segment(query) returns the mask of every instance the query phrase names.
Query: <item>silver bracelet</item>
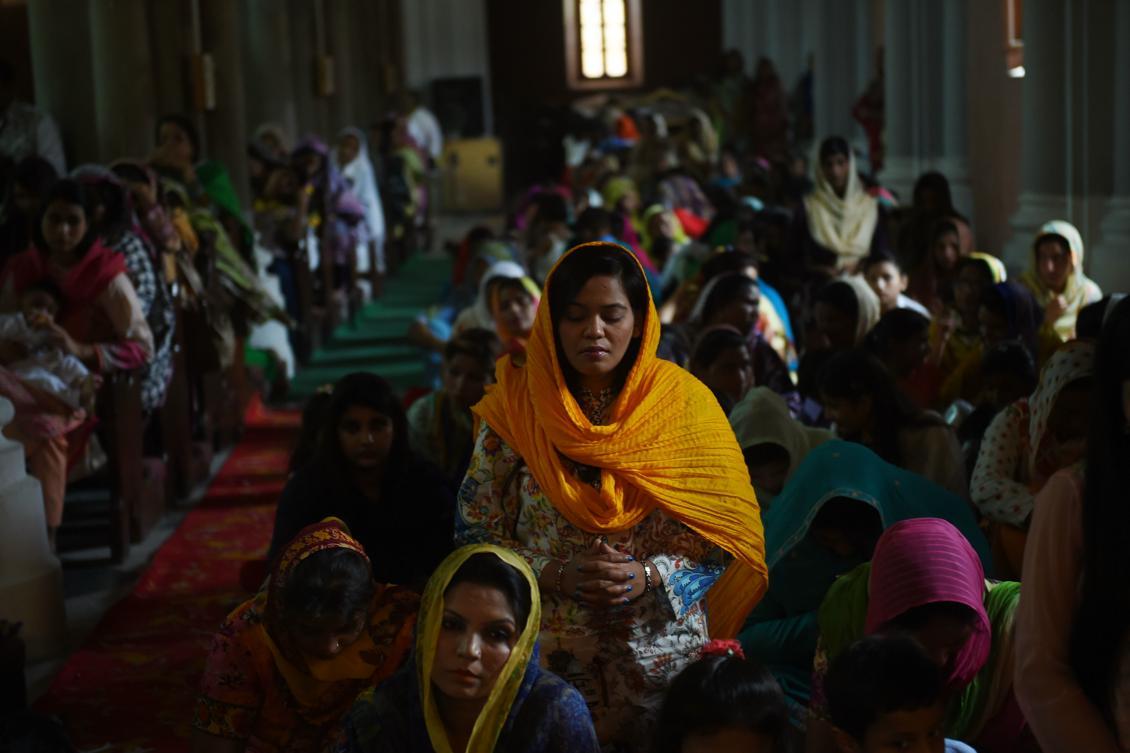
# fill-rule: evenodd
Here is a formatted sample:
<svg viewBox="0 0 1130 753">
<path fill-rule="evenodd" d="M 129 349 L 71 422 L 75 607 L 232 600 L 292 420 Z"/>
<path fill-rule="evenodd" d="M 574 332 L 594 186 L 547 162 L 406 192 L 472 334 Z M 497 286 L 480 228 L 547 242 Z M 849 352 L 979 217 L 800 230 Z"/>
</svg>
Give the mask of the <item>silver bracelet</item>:
<svg viewBox="0 0 1130 753">
<path fill-rule="evenodd" d="M 651 579 L 653 566 L 648 560 L 644 560 L 642 563 L 645 575 L 645 589 L 643 593 L 646 594 L 652 590 L 653 588 Z"/>
</svg>

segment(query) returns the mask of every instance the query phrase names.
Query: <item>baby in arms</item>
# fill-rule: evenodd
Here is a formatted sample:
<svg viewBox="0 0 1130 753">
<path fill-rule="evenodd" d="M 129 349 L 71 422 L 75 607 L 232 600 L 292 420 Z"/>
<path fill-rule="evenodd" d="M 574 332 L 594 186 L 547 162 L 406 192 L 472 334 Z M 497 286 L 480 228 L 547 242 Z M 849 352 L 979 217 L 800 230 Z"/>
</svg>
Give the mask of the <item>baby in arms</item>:
<svg viewBox="0 0 1130 753">
<path fill-rule="evenodd" d="M 51 328 L 44 326 L 54 322 L 62 299 L 59 289 L 50 280 L 42 280 L 29 286 L 22 295 L 20 300 L 21 312 L 0 315 L 0 341 L 15 344 L 24 355 L 5 366 L 26 382 L 62 400 L 70 407 L 91 410 L 100 379 L 89 371 L 82 361 L 56 345 Z"/>
</svg>

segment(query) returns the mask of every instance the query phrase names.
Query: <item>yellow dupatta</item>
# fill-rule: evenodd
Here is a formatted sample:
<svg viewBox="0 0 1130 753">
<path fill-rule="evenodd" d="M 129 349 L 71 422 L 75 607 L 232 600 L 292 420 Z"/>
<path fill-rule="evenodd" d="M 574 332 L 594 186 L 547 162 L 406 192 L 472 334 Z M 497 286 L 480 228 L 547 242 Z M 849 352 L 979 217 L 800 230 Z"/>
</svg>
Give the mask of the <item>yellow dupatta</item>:
<svg viewBox="0 0 1130 753">
<path fill-rule="evenodd" d="M 1075 226 L 1063 220 L 1052 220 L 1041 226 L 1033 242 L 1028 265 L 1020 280 L 1035 296 L 1041 307 L 1046 307 L 1058 294 L 1045 285 L 1038 272 L 1036 250 L 1040 241 L 1050 236 L 1062 238 L 1068 248 L 1072 263 L 1072 270 L 1062 295 L 1067 300 L 1067 307 L 1054 324 L 1054 330 L 1061 340 L 1066 341 L 1074 338 L 1076 321 L 1079 311 L 1085 306 L 1102 298 L 1101 289 L 1084 274 L 1083 266 L 1085 249 L 1081 234 Z"/>
<path fill-rule="evenodd" d="M 760 512 L 744 460 L 726 416 L 708 388 L 684 370 L 655 356 L 661 327 L 650 293 L 639 353 L 605 425 L 592 425 L 567 387 L 558 358 L 548 299 L 539 307 L 523 367 L 515 367 L 508 356 L 498 362 L 496 383 L 473 410 L 521 456 L 548 499 L 575 526 L 593 534 L 618 532 L 634 527 L 658 507 L 736 558 L 707 594 L 708 618 L 712 637 L 733 638 L 766 590 L 768 577 L 764 559 L 764 539 Z M 598 242 L 579 245 L 565 254 L 546 280 L 545 299 L 557 269 L 567 258 L 590 247 L 606 247 L 622 252 L 644 274 L 635 256 L 616 244 Z M 562 457 L 602 470 L 599 490 L 578 480 Z"/>
<path fill-rule="evenodd" d="M 879 217 L 877 200 L 868 194 L 857 173 L 854 154 L 849 154 L 849 179 L 843 198 L 838 196 L 825 175 L 822 165 L 817 161 L 814 167 L 815 188 L 804 198 L 804 202 L 810 234 L 817 243 L 837 254 L 837 272 L 851 268 L 868 255 Z"/>
<path fill-rule="evenodd" d="M 521 686 L 540 631 L 541 605 L 537 581 L 527 563 L 510 550 L 493 545 L 475 544 L 462 547 L 451 554 L 439 565 L 425 587 L 420 609 L 416 647 L 417 676 L 428 736 L 436 753 L 463 753 L 452 751 L 436 702 L 431 677 L 435 656 L 435 649 L 444 614 L 444 594 L 451 580 L 460 568 L 471 556 L 481 553 L 491 553 L 520 572 L 530 586 L 531 608 L 525 626 L 520 626 L 520 635 L 475 723 L 465 753 L 492 753 L 510 712 L 511 707 Z"/>
</svg>

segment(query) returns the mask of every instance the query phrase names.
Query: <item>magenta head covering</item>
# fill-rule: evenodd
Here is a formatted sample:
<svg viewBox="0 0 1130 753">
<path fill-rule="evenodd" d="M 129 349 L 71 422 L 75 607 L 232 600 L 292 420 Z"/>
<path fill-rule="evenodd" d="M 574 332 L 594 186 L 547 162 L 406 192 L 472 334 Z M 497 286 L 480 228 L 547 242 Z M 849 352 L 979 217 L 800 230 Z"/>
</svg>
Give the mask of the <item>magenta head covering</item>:
<svg viewBox="0 0 1130 753">
<path fill-rule="evenodd" d="M 915 518 L 902 521 L 888 528 L 879 539 L 872 558 L 869 585 L 870 594 L 864 632 L 871 635 L 911 609 L 933 603 L 950 602 L 968 606 L 978 616 L 973 633 L 954 659 L 947 682 L 951 688 L 962 688 L 971 681 L 987 661 L 991 646 L 991 626 L 984 604 L 985 581 L 981 560 L 964 535 L 949 522 L 936 518 Z"/>
</svg>

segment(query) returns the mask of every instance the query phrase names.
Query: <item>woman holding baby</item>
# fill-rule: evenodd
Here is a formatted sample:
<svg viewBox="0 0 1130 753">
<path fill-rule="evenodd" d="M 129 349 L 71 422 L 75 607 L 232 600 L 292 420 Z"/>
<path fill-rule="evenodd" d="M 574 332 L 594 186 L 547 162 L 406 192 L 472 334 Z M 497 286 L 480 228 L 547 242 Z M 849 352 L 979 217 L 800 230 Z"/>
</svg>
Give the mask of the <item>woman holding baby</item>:
<svg viewBox="0 0 1130 753">
<path fill-rule="evenodd" d="M 42 484 L 48 529 L 52 538 L 61 521 L 69 455 L 77 456 L 73 443 L 85 440 L 85 411 L 73 400 L 76 376 L 83 366 L 91 375 L 135 369 L 150 361 L 154 341 L 135 291 L 126 274 L 125 259 L 101 243 L 94 230 L 93 198 L 79 182 L 67 179 L 56 182 L 47 195 L 39 221 L 33 228 L 33 246 L 8 260 L 0 277 L 0 312 L 23 317 L 23 322 L 9 320 L 0 332 L 0 393 L 16 406 L 15 420 L 5 428 L 5 435 L 24 444 L 29 470 Z M 48 381 L 23 377 L 30 372 L 29 360 L 41 370 L 57 369 L 61 384 L 71 389 L 53 389 Z"/>
</svg>

